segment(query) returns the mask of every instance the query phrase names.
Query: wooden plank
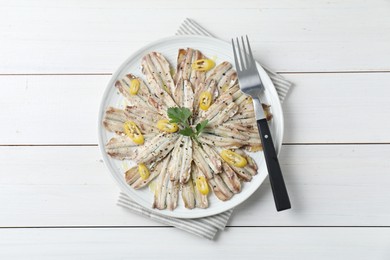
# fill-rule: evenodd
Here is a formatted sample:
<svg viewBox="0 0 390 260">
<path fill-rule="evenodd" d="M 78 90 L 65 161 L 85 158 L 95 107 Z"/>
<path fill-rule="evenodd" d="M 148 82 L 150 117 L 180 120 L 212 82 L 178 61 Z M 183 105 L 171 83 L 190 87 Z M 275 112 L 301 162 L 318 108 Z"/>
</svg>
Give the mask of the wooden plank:
<svg viewBox="0 0 390 260">
<path fill-rule="evenodd" d="M 258 1 L 248 0 L 244 0 L 238 5 L 235 0 L 218 0 L 210 1 L 206 0 L 190 1 L 182 1 L 178 2 L 174 0 L 166 0 L 162 5 L 160 0 L 150 0 L 142 2 L 138 2 L 134 8 L 147 9 L 188 9 L 230 9 L 245 8 L 243 9 L 260 8 L 268 9 L 273 8 L 288 8 L 292 9 L 313 7 L 330 9 L 335 8 L 358 8 L 367 7 L 367 3 L 363 1 L 349 0 L 345 0 L 337 2 L 333 2 L 319 1 L 314 4 L 299 0 L 292 2 L 288 0 L 281 0 L 276 2 L 272 0 L 264 0 Z M 88 0 L 81 2 L 76 0 L 60 1 L 54 3 L 49 0 L 41 0 L 33 2 L 26 0 L 17 0 L 19 1 L 5 2 L 0 4 L 4 7 L 20 7 L 41 8 L 45 7 L 50 8 L 75 8 L 75 6 L 85 9 L 86 8 L 106 9 L 117 8 L 128 8 L 125 2 L 119 1 L 110 2 L 105 0 Z M 377 2 L 375 6 L 380 6 L 381 2 Z"/>
<path fill-rule="evenodd" d="M 390 226 L 390 208 L 382 206 L 390 204 L 390 196 L 387 191 L 390 184 L 389 167 L 390 145 L 333 145 L 329 146 L 319 145 L 289 145 L 283 147 L 280 160 L 293 206 L 293 210 L 276 213 L 272 194 L 267 180 L 247 202 L 237 208 L 229 224 L 231 226 Z M 103 164 L 97 147 L 0 147 L 0 227 L 80 226 L 154 226 L 159 224 L 135 215 L 127 210 L 115 205 L 119 191 Z"/>
<path fill-rule="evenodd" d="M 388 130 L 390 126 L 388 98 L 390 94 L 390 90 L 387 86 L 390 81 L 390 73 L 357 73 L 345 74 L 337 73 L 333 74 L 292 74 L 284 75 L 295 84 L 283 105 L 285 120 L 285 132 L 284 143 L 331 143 L 390 142 L 390 135 Z M 3 90 L 0 96 L 0 121 L 5 122 L 0 129 L 0 144 L 97 144 L 97 115 L 101 97 L 110 76 L 67 76 L 63 76 L 0 76 L 0 89 Z"/>
<path fill-rule="evenodd" d="M 193 236 L 171 228 L 157 228 L 115 229 L 0 229 L 0 255 L 2 259 L 94 259 L 180 259 L 184 256 L 188 259 L 219 259 L 222 255 L 224 259 L 294 259 L 388 259 L 390 255 L 389 247 L 390 229 L 362 228 L 333 228 L 329 229 L 317 228 L 229 228 L 218 237 L 217 241 L 213 242 Z"/>
<path fill-rule="evenodd" d="M 0 97 L 1 110 L 0 111 L 0 121 L 8 123 L 2 125 L 0 132 L 0 144 L 97 144 L 97 116 L 102 95 L 110 76 L 0 76 L 0 87 L 3 91 Z"/>
<path fill-rule="evenodd" d="M 122 1 L 115 3 L 100 1 L 95 2 L 63 1 L 53 3 L 43 0 L 30 3 L 24 1 L 0 2 L 0 55 L 1 59 L 0 74 L 41 73 L 112 73 L 125 58 L 145 44 L 160 38 L 173 35 L 184 18 L 190 17 L 198 21 L 216 35 L 226 40 L 237 34 L 249 34 L 251 39 L 256 58 L 278 71 L 311 71 L 390 70 L 389 60 L 390 56 L 390 17 L 387 12 L 389 4 L 384 0 L 364 1 L 309 1 L 301 0 L 292 2 L 286 0 L 276 3 L 270 0 L 262 1 L 189 1 L 146 1 L 142 3 L 138 1 Z M 239 18 L 227 24 L 234 16 Z"/>
<path fill-rule="evenodd" d="M 283 108 L 285 119 L 285 136 L 284 141 L 290 143 L 311 143 L 315 142 L 328 143 L 351 143 L 390 142 L 390 133 L 386 129 L 390 129 L 390 106 L 388 105 L 390 74 L 386 73 L 360 74 L 306 74 L 286 75 L 295 85 L 286 99 Z"/>
</svg>

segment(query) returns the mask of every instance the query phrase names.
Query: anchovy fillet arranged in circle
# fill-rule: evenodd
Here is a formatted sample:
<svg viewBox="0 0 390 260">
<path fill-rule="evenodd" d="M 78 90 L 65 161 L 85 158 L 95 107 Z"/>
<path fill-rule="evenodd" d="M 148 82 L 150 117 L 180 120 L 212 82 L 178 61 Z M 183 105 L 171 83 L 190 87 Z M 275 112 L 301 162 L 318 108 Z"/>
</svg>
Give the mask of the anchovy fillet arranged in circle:
<svg viewBox="0 0 390 260">
<path fill-rule="evenodd" d="M 251 182 L 259 169 L 249 153 L 263 150 L 258 133 L 252 99 L 241 92 L 238 83 L 237 73 L 229 62 L 224 61 L 207 71 L 198 69 L 193 64 L 198 61 L 208 59 L 201 51 L 190 48 L 179 49 L 175 69 L 172 68 L 168 61 L 160 52 L 148 52 L 141 60 L 142 76 L 129 73 L 115 82 L 114 86 L 124 98 L 125 102 L 121 108 L 107 107 L 102 124 L 107 131 L 113 134 L 105 146 L 106 153 L 113 159 L 136 162 L 135 166 L 125 169 L 124 178 L 127 184 L 134 189 L 140 189 L 148 186 L 153 193 L 153 208 L 173 210 L 178 207 L 180 197 L 186 209 L 204 209 L 209 207 L 209 198 L 212 193 L 221 201 L 229 200 L 244 188 L 241 182 Z M 168 108 L 187 108 L 191 113 L 187 127 L 193 128 L 193 134 L 182 135 L 180 131 L 185 126 L 178 124 L 178 132 L 169 133 L 158 126 L 159 122 L 169 122 Z M 138 140 L 125 127 L 126 123 L 134 125 L 139 129 L 137 136 L 142 135 L 142 142 Z M 238 164 L 223 156 L 227 149 L 246 163 Z M 211 97 L 211 106 L 200 108 L 201 99 L 205 93 Z M 263 104 L 267 119 L 272 120 L 271 106 Z M 208 120 L 201 132 L 197 132 L 197 124 Z M 139 83 L 138 89 L 130 91 L 134 79 Z M 138 172 L 144 165 L 148 172 Z M 214 60 L 209 64 L 214 64 Z"/>
</svg>

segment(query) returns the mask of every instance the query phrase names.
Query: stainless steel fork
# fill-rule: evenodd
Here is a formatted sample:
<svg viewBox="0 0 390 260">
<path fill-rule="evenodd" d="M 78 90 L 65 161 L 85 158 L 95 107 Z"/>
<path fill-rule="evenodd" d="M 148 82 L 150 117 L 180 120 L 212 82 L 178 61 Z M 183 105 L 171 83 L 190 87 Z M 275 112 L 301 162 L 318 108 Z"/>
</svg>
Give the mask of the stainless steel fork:
<svg viewBox="0 0 390 260">
<path fill-rule="evenodd" d="M 247 35 L 245 44 L 244 37 L 241 36 L 241 45 L 239 38 L 236 38 L 236 44 L 232 38 L 232 43 L 235 62 L 237 72 L 241 91 L 252 97 L 253 101 L 258 130 L 261 138 L 264 154 L 274 198 L 277 211 L 281 211 L 291 208 L 291 205 L 277 156 L 272 139 L 270 130 L 260 101 L 260 97 L 264 90 L 264 87 L 257 69 L 256 65 L 249 42 Z"/>
</svg>

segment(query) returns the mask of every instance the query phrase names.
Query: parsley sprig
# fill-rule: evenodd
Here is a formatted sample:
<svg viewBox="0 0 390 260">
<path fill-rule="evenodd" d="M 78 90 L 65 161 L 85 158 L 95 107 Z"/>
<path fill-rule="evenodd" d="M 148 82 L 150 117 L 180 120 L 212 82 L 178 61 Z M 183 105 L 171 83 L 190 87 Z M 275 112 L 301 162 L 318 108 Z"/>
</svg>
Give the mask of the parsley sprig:
<svg viewBox="0 0 390 260">
<path fill-rule="evenodd" d="M 179 131 L 179 134 L 186 136 L 192 137 L 193 138 L 199 143 L 197 139 L 197 137 L 204 129 L 208 123 L 208 120 L 205 120 L 197 124 L 195 128 L 196 131 L 193 130 L 189 124 L 189 119 L 192 115 L 192 112 L 187 108 L 175 107 L 172 107 L 168 108 L 168 116 L 170 119 L 169 123 L 176 123 L 180 124 L 183 128 Z"/>
</svg>

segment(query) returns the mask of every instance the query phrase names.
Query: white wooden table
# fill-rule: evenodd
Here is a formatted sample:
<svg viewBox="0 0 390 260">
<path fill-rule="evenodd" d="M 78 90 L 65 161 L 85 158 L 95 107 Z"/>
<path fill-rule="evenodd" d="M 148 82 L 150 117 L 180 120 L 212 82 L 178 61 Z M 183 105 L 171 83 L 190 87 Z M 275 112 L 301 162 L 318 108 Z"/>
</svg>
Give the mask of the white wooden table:
<svg viewBox="0 0 390 260">
<path fill-rule="evenodd" d="M 385 0 L 306 1 L 302 0 L 254 0 L 118 1 L 99 0 L 89 1 L 8 1 L 0 2 L 0 259 L 160 259 L 164 258 L 177 259 L 245 259 L 390 259 L 390 2 Z M 294 209 L 276 214 L 268 181 L 245 203 L 237 208 L 226 230 L 214 241 L 208 241 L 135 215 L 115 205 L 119 190 L 107 172 L 97 146 L 97 111 L 102 94 L 111 74 L 127 56 L 148 42 L 174 34 L 179 24 L 186 17 L 193 18 L 223 40 L 241 34 L 248 34 L 252 40 L 256 58 L 294 82 L 295 86 L 283 105 L 286 124 L 284 142 L 280 159 Z"/>
</svg>

